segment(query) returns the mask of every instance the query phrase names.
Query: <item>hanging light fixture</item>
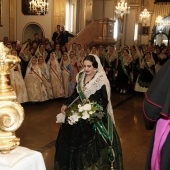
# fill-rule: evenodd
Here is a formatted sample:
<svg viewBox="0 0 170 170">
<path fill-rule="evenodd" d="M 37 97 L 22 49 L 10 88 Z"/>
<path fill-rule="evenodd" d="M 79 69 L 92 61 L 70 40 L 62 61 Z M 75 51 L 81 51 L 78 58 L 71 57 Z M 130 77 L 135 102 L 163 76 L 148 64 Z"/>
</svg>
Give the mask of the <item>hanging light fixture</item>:
<svg viewBox="0 0 170 170">
<path fill-rule="evenodd" d="M 129 13 L 130 11 L 130 7 L 127 6 L 127 2 L 123 1 L 125 0 L 119 0 L 121 1 L 117 3 L 119 4 L 116 6 L 115 14 L 116 12 L 122 19 L 124 15 Z"/>
<path fill-rule="evenodd" d="M 163 29 L 165 25 L 163 22 L 163 17 L 159 15 L 156 19 L 155 22 L 156 27 L 157 25 L 157 31 L 158 29 L 159 33 L 162 33 Z"/>
<path fill-rule="evenodd" d="M 49 5 L 47 1 L 48 0 L 32 0 L 29 2 L 30 6 L 31 7 L 29 7 L 31 11 L 36 11 L 34 12 L 38 14 L 38 15 L 42 14 L 46 14 L 48 11 L 48 5 Z"/>
<path fill-rule="evenodd" d="M 159 15 L 156 19 L 155 22 L 156 25 L 160 26 L 162 23 L 162 21 L 163 17 Z"/>
<path fill-rule="evenodd" d="M 146 26 L 146 22 L 147 20 L 150 16 L 150 15 L 149 11 L 145 8 L 141 13 L 140 16 L 140 21 L 144 23 Z"/>
</svg>

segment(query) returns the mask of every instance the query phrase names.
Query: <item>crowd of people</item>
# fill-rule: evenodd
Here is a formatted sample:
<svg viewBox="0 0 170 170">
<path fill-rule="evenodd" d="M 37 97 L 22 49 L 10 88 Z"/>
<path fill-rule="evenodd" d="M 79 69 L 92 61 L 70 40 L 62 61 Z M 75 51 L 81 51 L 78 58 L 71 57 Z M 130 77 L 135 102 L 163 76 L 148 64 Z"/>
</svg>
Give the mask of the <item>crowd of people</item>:
<svg viewBox="0 0 170 170">
<path fill-rule="evenodd" d="M 11 84 L 15 92 L 19 103 L 30 102 L 41 102 L 57 98 L 68 98 L 61 108 L 61 114 L 67 116 L 66 112 L 68 107 L 75 104 L 79 107 L 84 101 L 91 102 L 96 102 L 102 106 L 104 114 L 100 121 L 96 121 L 92 123 L 83 118 L 74 125 L 70 123 L 67 117 L 61 126 L 56 142 L 56 150 L 54 162 L 54 169 L 96 169 L 112 169 L 123 170 L 123 165 L 121 145 L 119 137 L 116 130 L 114 117 L 110 99 L 111 91 L 116 91 L 121 94 L 125 94 L 132 91 L 142 92 L 147 92 L 145 98 L 144 108 L 147 115 L 145 121 L 149 128 L 153 128 L 152 118 L 155 121 L 154 113 L 150 116 L 150 102 L 147 103 L 147 95 L 155 94 L 154 89 L 159 81 L 159 77 L 163 77 L 166 82 L 166 78 L 160 68 L 164 65 L 168 68 L 168 60 L 170 56 L 170 48 L 162 44 L 161 46 L 147 45 L 121 46 L 120 49 L 116 49 L 114 45 L 105 46 L 101 45 L 98 46 L 85 44 L 72 43 L 71 48 L 67 50 L 68 37 L 75 36 L 64 30 L 64 26 L 58 26 L 56 31 L 52 34 L 52 42 L 43 36 L 40 40 L 39 36 L 36 32 L 33 40 L 29 39 L 24 43 L 17 41 L 9 42 L 8 37 L 4 37 L 3 43 L 9 50 L 9 54 L 19 57 L 21 61 L 15 68 L 11 70 L 10 78 Z M 151 155 L 148 159 L 148 169 L 150 169 Z M 151 83 L 156 75 L 158 81 L 153 81 L 154 85 Z M 155 166 L 154 161 L 161 158 L 154 157 L 153 166 Z M 167 107 L 165 104 L 165 113 L 168 114 Z M 153 92 L 147 89 L 152 86 Z M 155 97 L 152 104 L 157 103 Z M 166 166 L 162 162 L 161 167 Z M 164 86 L 161 82 L 160 87 Z M 160 107 L 158 107 L 158 115 L 159 111 Z M 158 98 L 162 103 L 161 98 Z M 155 149 L 151 147 L 156 153 Z M 165 151 L 165 157 L 167 156 Z"/>
<path fill-rule="evenodd" d="M 83 69 L 83 59 L 89 54 L 93 54 L 98 56 L 105 71 L 108 79 L 110 83 L 111 89 L 116 91 L 121 94 L 125 94 L 130 91 L 146 92 L 155 75 L 163 64 L 170 58 L 170 48 L 164 45 L 158 46 L 150 45 L 122 46 L 118 51 L 114 45 L 106 46 L 101 45 L 97 46 L 90 46 L 87 44 L 81 44 L 73 43 L 70 49 L 67 49 L 66 43 L 68 42 L 68 36 L 75 36 L 66 31 L 65 31 L 63 26 L 57 26 L 57 30 L 52 35 L 52 43 L 49 39 L 42 37 L 41 40 L 36 32 L 34 36 L 34 40 L 29 39 L 24 43 L 22 44 L 18 41 L 9 42 L 7 37 L 4 37 L 4 45 L 8 48 L 10 54 L 17 56 L 21 59 L 21 63 L 16 68 L 11 71 L 11 84 L 15 91 L 17 96 L 17 101 L 21 103 L 28 102 L 42 102 L 50 99 L 68 97 L 72 94 L 76 83 L 76 76 L 79 71 Z"/>
</svg>

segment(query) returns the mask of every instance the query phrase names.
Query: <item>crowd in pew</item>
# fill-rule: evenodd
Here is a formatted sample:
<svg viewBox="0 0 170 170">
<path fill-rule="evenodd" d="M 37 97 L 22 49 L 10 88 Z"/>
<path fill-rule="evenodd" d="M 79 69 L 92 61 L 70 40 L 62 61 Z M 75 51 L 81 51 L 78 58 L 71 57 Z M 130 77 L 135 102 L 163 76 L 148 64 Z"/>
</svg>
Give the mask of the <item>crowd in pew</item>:
<svg viewBox="0 0 170 170">
<path fill-rule="evenodd" d="M 170 47 L 163 45 L 159 46 L 149 45 L 121 46 L 120 49 L 116 49 L 114 45 L 106 46 L 101 45 L 97 46 L 90 46 L 87 44 L 81 44 L 73 43 L 70 49 L 67 49 L 66 45 L 58 43 L 57 41 L 53 42 L 46 38 L 39 39 L 38 34 L 34 34 L 35 40 L 28 39 L 24 44 L 19 41 L 15 41 L 9 42 L 7 37 L 4 37 L 4 45 L 9 49 L 9 53 L 20 58 L 21 62 L 11 71 L 11 84 L 17 95 L 17 100 L 19 103 L 30 102 L 40 102 L 56 98 L 67 98 L 73 93 L 76 83 L 76 75 L 83 67 L 83 61 L 84 57 L 90 54 L 98 55 L 110 83 L 112 90 L 115 90 L 121 94 L 125 94 L 128 92 L 133 90 L 139 92 L 146 92 L 152 80 L 161 67 L 170 57 Z"/>
</svg>

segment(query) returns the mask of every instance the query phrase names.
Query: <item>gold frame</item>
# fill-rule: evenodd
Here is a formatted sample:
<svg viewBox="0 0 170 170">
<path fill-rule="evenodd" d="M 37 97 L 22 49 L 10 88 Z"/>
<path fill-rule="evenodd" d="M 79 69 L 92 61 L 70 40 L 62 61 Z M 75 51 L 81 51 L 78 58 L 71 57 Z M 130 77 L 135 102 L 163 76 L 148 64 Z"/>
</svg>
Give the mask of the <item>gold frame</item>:
<svg viewBox="0 0 170 170">
<path fill-rule="evenodd" d="M 142 26 L 142 35 L 149 35 L 149 26 Z"/>
<path fill-rule="evenodd" d="M 21 0 L 21 6 L 22 14 L 25 15 L 39 15 L 35 12 L 37 11 L 31 11 L 29 8 L 29 4 L 30 0 Z M 44 14 L 39 14 L 42 15 L 46 15 Z"/>
</svg>

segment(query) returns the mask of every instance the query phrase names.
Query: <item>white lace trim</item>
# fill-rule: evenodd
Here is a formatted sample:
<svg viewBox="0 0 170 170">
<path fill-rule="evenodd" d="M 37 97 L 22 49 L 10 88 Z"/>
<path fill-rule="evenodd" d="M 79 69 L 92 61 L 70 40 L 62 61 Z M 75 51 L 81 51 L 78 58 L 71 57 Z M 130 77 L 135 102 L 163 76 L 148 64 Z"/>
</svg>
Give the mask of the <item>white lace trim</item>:
<svg viewBox="0 0 170 170">
<path fill-rule="evenodd" d="M 93 94 L 95 94 L 96 91 L 100 89 L 101 89 L 101 88 L 105 83 L 103 76 L 101 73 L 97 72 L 93 79 L 88 83 L 84 86 L 85 73 L 82 74 L 81 83 L 81 85 L 80 83 L 82 89 L 84 89 L 83 91 L 87 99 L 88 98 Z M 77 90 L 78 92 L 78 89 Z"/>
<path fill-rule="evenodd" d="M 106 88 L 108 97 L 108 101 L 107 110 L 109 114 L 111 117 L 113 123 L 115 124 L 114 115 L 113 116 L 113 111 L 110 98 L 111 93 L 110 90 L 110 84 L 108 80 L 105 72 L 101 64 L 100 60 L 98 56 L 92 54 L 95 58 L 98 64 L 98 69 L 97 69 L 98 71 L 93 79 L 85 86 L 86 88 L 86 90 L 83 90 L 83 81 L 85 77 L 84 78 L 85 74 L 83 71 L 85 70 L 83 70 L 79 72 L 83 74 L 81 80 L 81 85 L 82 89 L 84 92 L 86 96 L 86 98 L 90 98 L 88 97 L 93 94 L 98 90 L 104 85 L 106 85 Z M 78 80 L 79 75 L 78 73 L 76 79 L 78 83 Z M 77 88 L 77 92 L 79 93 L 78 90 Z"/>
</svg>

